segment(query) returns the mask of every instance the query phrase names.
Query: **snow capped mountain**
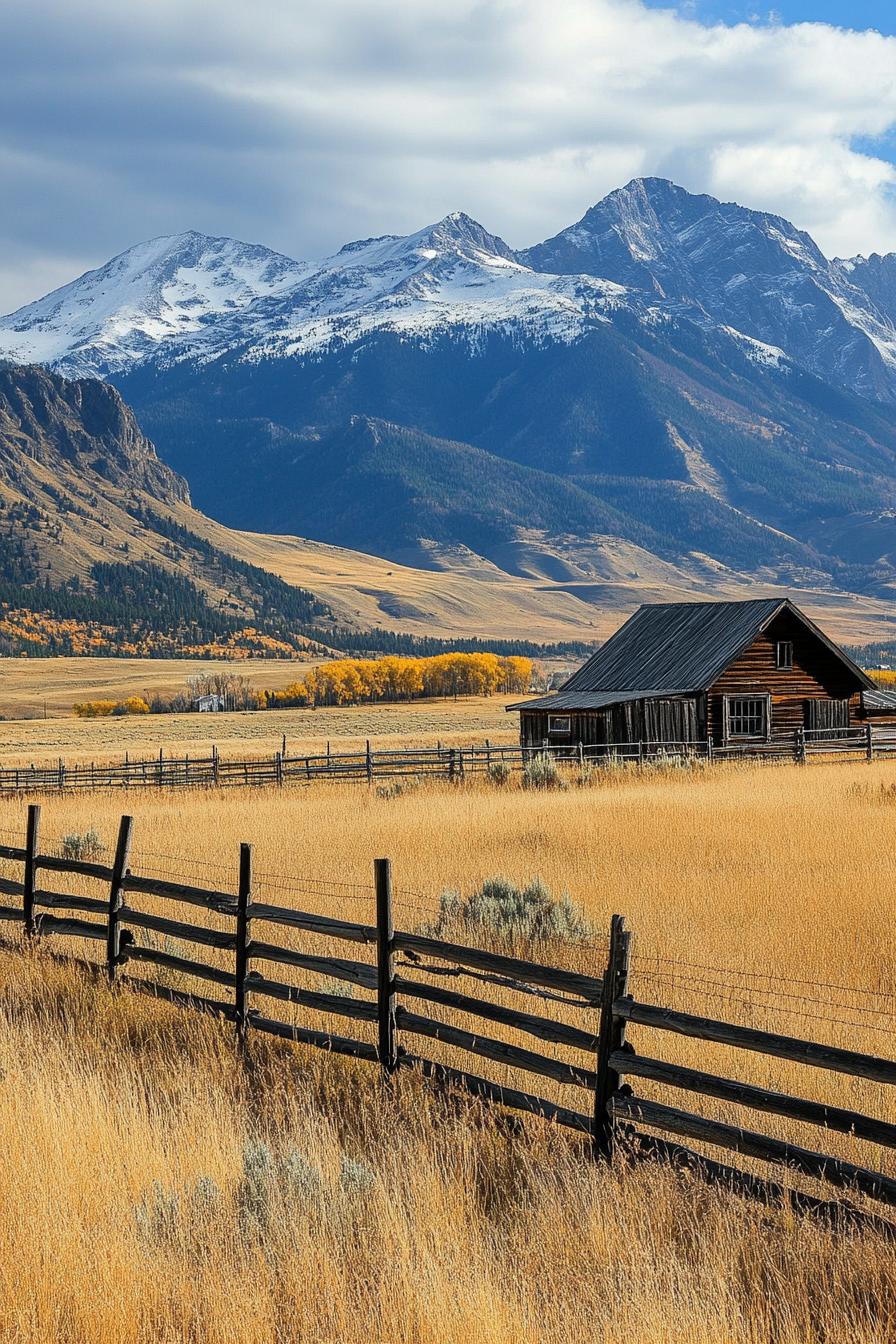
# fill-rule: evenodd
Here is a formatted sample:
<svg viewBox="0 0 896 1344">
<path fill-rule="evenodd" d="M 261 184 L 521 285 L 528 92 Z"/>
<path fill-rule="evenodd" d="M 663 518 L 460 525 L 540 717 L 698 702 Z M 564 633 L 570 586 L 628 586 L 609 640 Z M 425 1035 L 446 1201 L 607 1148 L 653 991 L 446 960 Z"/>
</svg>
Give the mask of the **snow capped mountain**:
<svg viewBox="0 0 896 1344">
<path fill-rule="evenodd" d="M 896 252 L 883 255 L 873 253 L 867 258 L 859 256 L 838 263 L 848 277 L 850 282 L 864 291 L 875 305 L 884 318 L 896 324 Z"/>
<path fill-rule="evenodd" d="M 782 349 L 814 372 L 869 397 L 896 402 L 896 332 L 893 313 L 875 304 L 847 266 L 826 259 L 810 237 L 782 218 L 688 192 L 665 179 L 637 179 L 590 208 L 578 223 L 520 255 L 523 262 L 542 272 L 599 274 L 629 288 L 652 292 L 663 302 L 690 305 L 743 334 Z"/>
<path fill-rule="evenodd" d="M 577 224 L 520 254 L 460 211 L 410 236 L 391 235 L 354 242 L 318 262 L 298 262 L 260 246 L 189 232 L 144 243 L 0 321 L 0 354 L 17 361 L 41 362 L 69 375 L 123 376 L 139 366 L 207 365 L 224 357 L 246 364 L 303 357 L 349 346 L 382 331 L 425 345 L 449 335 L 473 350 L 495 332 L 523 346 L 574 343 L 598 323 L 651 333 L 694 324 L 711 333 L 722 350 L 732 342 L 749 358 L 775 368 L 788 359 L 832 383 L 874 400 L 896 403 L 896 257 L 827 261 L 810 237 L 782 218 L 691 194 L 664 179 L 637 179 L 590 208 Z"/>
<path fill-rule="evenodd" d="M 644 178 L 608 195 L 575 225 L 521 253 L 466 215 L 457 212 L 415 233 L 362 239 L 319 261 L 299 262 L 259 246 L 189 232 L 144 243 L 0 321 L 0 357 L 43 363 L 70 377 L 94 373 L 115 383 L 170 465 L 188 478 L 198 506 L 239 529 L 303 531 L 342 545 L 402 549 L 433 541 L 502 556 L 526 523 L 589 548 L 604 530 L 668 558 L 686 554 L 751 571 L 758 565 L 799 582 L 896 584 L 896 552 L 889 541 L 896 490 L 896 257 L 828 261 L 807 234 L 780 218 L 689 193 L 669 182 Z M 358 423 L 390 428 L 358 435 Z"/>
<path fill-rule="evenodd" d="M 44 363 L 70 375 L 112 374 L 152 356 L 169 343 L 248 306 L 253 300 L 282 293 L 297 282 L 306 268 L 264 247 L 190 231 L 141 243 L 43 298 L 0 319 L 0 351 L 16 362 Z"/>
<path fill-rule="evenodd" d="M 113 375 L 150 359 L 166 366 L 185 360 L 208 361 L 236 349 L 246 361 L 293 356 L 356 339 L 373 330 L 387 329 L 423 338 L 450 328 L 521 328 L 528 339 L 573 340 L 586 325 L 627 302 L 622 287 L 597 278 L 539 275 L 516 259 L 509 246 L 466 215 L 458 212 L 408 237 L 392 235 L 349 243 L 333 256 L 314 263 L 298 263 L 261 247 L 189 233 L 143 243 L 41 300 L 0 320 L 0 353 L 14 360 L 43 362 L 71 376 Z"/>
</svg>

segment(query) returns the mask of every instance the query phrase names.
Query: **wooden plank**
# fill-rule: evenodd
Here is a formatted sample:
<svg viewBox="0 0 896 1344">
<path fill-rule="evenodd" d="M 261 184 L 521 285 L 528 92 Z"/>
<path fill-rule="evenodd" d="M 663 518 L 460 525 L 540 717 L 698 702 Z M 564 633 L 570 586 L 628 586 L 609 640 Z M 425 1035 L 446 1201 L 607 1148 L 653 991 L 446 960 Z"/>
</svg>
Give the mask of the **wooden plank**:
<svg viewBox="0 0 896 1344">
<path fill-rule="evenodd" d="M 659 1007 L 622 998 L 614 1006 L 614 1014 L 631 1022 L 699 1039 L 708 1040 L 882 1083 L 896 1084 L 896 1062 L 835 1047 L 831 1047 Z"/>
<path fill-rule="evenodd" d="M 254 994 L 260 994 L 308 1007 L 318 1011 L 336 1014 L 357 1020 L 372 1022 L 377 1021 L 377 1004 L 371 1001 L 355 1000 L 346 996 L 313 991 L 271 980 L 251 971 L 246 981 Z"/>
<path fill-rule="evenodd" d="M 130 942 L 123 945 L 120 956 L 120 962 L 136 961 L 143 962 L 207 980 L 231 988 L 235 987 L 235 976 L 230 972 L 213 967 L 171 954 L 165 953 Z"/>
<path fill-rule="evenodd" d="M 366 989 L 375 990 L 377 986 L 377 973 L 373 966 L 355 961 L 298 952 L 263 942 L 252 940 L 249 945 L 249 955 L 251 959 L 269 961 L 327 975 L 333 978 L 357 984 Z"/>
<path fill-rule="evenodd" d="M 603 981 L 604 993 L 602 1002 L 596 1063 L 596 1084 L 594 1102 L 594 1155 L 612 1161 L 614 1141 L 614 1127 L 609 1106 L 610 1097 L 620 1088 L 622 1075 L 610 1062 L 614 1052 L 621 1053 L 624 1042 L 625 1021 L 614 1015 L 613 1006 L 617 999 L 624 997 L 627 991 L 630 959 L 630 939 L 624 928 L 624 918 L 617 914 L 612 917 L 609 941 L 607 967 Z"/>
<path fill-rule="evenodd" d="M 643 1123 L 666 1132 L 742 1153 L 753 1158 L 793 1168 L 809 1176 L 823 1180 L 839 1188 L 853 1189 L 882 1202 L 896 1206 L 896 1180 L 878 1173 L 826 1155 L 744 1129 L 708 1119 L 656 1102 L 617 1094 L 610 1102 L 615 1119 Z"/>
<path fill-rule="evenodd" d="M 291 1025 L 261 1016 L 254 1010 L 249 1011 L 249 1025 L 253 1028 L 288 1040 L 321 1048 L 333 1053 L 342 1054 L 376 1063 L 379 1054 L 375 1045 L 356 1041 L 336 1035 Z"/>
<path fill-rule="evenodd" d="M 42 890 L 37 890 L 34 895 L 34 905 L 51 909 L 70 909 L 99 915 L 105 918 L 108 906 L 106 901 L 75 895 L 69 895 Z"/>
<path fill-rule="evenodd" d="M 107 971 L 110 983 L 114 981 L 121 948 L 121 919 L 123 907 L 122 882 L 128 870 L 128 864 L 132 839 L 133 821 L 131 816 L 125 815 L 121 817 L 108 896 L 107 919 L 106 955 Z"/>
<path fill-rule="evenodd" d="M 388 859 L 380 858 L 374 860 L 377 931 L 377 986 L 378 1054 L 380 1067 L 387 1076 L 393 1073 L 397 1066 L 396 1025 L 396 1007 L 394 977 L 394 935 L 391 864 Z"/>
<path fill-rule="evenodd" d="M 495 971 L 510 977 L 577 995 L 593 1005 L 599 1005 L 602 987 L 602 980 L 557 968 L 413 934 L 397 931 L 394 940 L 396 949 L 489 971 Z"/>
<path fill-rule="evenodd" d="M 896 1241 L 896 1225 L 880 1217 L 841 1200 L 823 1200 L 712 1159 L 687 1147 L 653 1135 L 634 1132 L 629 1136 L 639 1155 L 664 1161 L 680 1170 L 697 1175 L 708 1184 L 722 1187 L 728 1192 L 767 1204 L 787 1206 L 800 1216 L 811 1215 L 838 1229 L 854 1227 L 863 1230 L 870 1230 Z"/>
<path fill-rule="evenodd" d="M 252 845 L 241 842 L 240 852 L 235 943 L 235 1021 L 239 1038 L 244 1037 L 247 1024 L 248 994 L 247 983 L 249 960 L 248 950 L 251 936 L 251 920 L 248 913 L 251 900 L 253 877 L 253 864 Z"/>
<path fill-rule="evenodd" d="M 17 847 L 4 845 L 0 845 L 0 859 L 4 859 L 16 862 L 24 862 L 26 858 L 26 849 Z"/>
<path fill-rule="evenodd" d="M 236 916 L 237 904 L 235 897 L 226 893 L 172 882 L 157 878 L 136 876 L 128 872 L 122 882 L 123 891 L 138 892 L 183 902 L 212 910 L 219 914 Z"/>
<path fill-rule="evenodd" d="M 41 914 L 36 921 L 36 932 L 42 935 L 59 934 L 99 940 L 105 942 L 107 934 L 106 926 L 87 921 Z"/>
<path fill-rule="evenodd" d="M 440 1004 L 492 1021 L 507 1025 L 543 1040 L 590 1052 L 597 1049 L 597 1036 L 568 1025 L 537 1015 L 522 1012 L 460 993 L 406 978 L 400 975 L 394 979 L 395 991 L 410 997 Z"/>
<path fill-rule="evenodd" d="M 122 922 L 165 934 L 174 938 L 192 942 L 222 950 L 235 950 L 236 939 L 233 933 L 203 928 L 198 926 L 143 913 L 122 905 L 120 912 Z"/>
<path fill-rule="evenodd" d="M 250 918 L 273 922 L 343 940 L 364 943 L 373 943 L 377 940 L 375 927 L 316 915 L 283 907 L 256 902 L 252 902 L 249 908 Z"/>
<path fill-rule="evenodd" d="M 594 1089 L 596 1074 L 591 1070 L 560 1061 L 552 1060 L 537 1053 L 430 1019 L 398 1007 L 396 1014 L 397 1024 L 400 1030 L 428 1037 L 512 1067 L 549 1077 L 562 1084 Z"/>
<path fill-rule="evenodd" d="M 25 889 L 24 883 L 4 878 L 0 878 L 0 893 L 8 895 L 23 896 Z M 19 917 L 23 913 L 19 910 Z"/>
<path fill-rule="evenodd" d="M 32 936 L 35 931 L 34 908 L 34 894 L 36 887 L 36 860 L 39 850 L 40 825 L 41 811 L 40 806 L 33 804 L 28 806 L 27 823 L 26 853 L 24 863 L 23 919 L 26 933 Z"/>
<path fill-rule="evenodd" d="M 113 871 L 111 866 L 82 860 L 63 858 L 50 855 L 42 854 L 37 856 L 35 863 L 37 869 L 84 876 L 106 881 L 111 881 Z"/>
<path fill-rule="evenodd" d="M 0 921 L 14 921 L 20 923 L 22 919 L 22 910 L 6 906 L 0 906 Z"/>
<path fill-rule="evenodd" d="M 684 1090 L 710 1096 L 767 1113 L 780 1115 L 890 1147 L 896 1147 L 896 1125 L 854 1111 L 805 1100 L 752 1085 L 717 1077 L 706 1073 L 638 1055 L 633 1052 L 619 1051 L 611 1055 L 610 1064 L 628 1075 L 645 1078 Z"/>
<path fill-rule="evenodd" d="M 117 982 L 139 992 L 145 993 L 178 1006 L 208 1012 L 231 1021 L 235 1018 L 232 1004 L 208 998 L 197 994 L 175 989 L 131 976 L 122 975 L 117 978 Z"/>
<path fill-rule="evenodd" d="M 460 1087 L 474 1095 L 504 1106 L 539 1116 L 544 1119 L 588 1134 L 592 1133 L 593 1123 L 590 1117 L 520 1090 L 501 1086 L 476 1075 L 406 1053 L 399 1053 L 398 1066 L 419 1070 L 425 1076 L 441 1083 Z"/>
</svg>

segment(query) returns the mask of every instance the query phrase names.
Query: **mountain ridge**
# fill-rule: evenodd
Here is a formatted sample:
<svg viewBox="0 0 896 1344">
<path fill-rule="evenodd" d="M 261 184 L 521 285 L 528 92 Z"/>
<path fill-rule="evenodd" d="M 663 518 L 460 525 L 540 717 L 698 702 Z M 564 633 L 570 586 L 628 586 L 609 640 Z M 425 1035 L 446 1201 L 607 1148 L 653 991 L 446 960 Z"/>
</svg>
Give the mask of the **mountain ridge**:
<svg viewBox="0 0 896 1344">
<path fill-rule="evenodd" d="M 68 376 L 87 367 L 121 389 L 168 464 L 188 479 L 198 506 L 234 528 L 315 535 L 337 545 L 428 557 L 444 546 L 466 547 L 486 559 L 512 554 L 518 535 L 538 533 L 541 550 L 558 556 L 612 534 L 675 564 L 736 566 L 746 575 L 884 594 L 896 588 L 896 552 L 887 527 L 896 503 L 896 327 L 890 315 L 891 258 L 827 260 L 808 235 L 780 217 L 689 193 L 664 179 L 637 179 L 592 206 L 578 223 L 531 249 L 517 251 L 460 210 L 414 233 L 359 240 L 317 263 L 300 262 L 252 245 L 190 233 L 142 245 L 0 322 L 0 352 L 41 345 Z M 357 418 L 390 427 L 391 464 L 358 439 Z M 389 518 L 377 535 L 370 500 Z"/>
</svg>

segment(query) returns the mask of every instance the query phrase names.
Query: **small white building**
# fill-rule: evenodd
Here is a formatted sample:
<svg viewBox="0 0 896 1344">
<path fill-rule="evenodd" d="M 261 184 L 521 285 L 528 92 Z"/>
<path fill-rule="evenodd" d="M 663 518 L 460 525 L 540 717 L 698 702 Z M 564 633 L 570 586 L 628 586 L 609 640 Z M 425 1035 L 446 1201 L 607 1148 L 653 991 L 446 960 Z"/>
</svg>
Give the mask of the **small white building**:
<svg viewBox="0 0 896 1344">
<path fill-rule="evenodd" d="M 198 712 L 220 712 L 226 709 L 224 695 L 212 694 L 206 694 L 197 698 L 194 703 Z"/>
</svg>

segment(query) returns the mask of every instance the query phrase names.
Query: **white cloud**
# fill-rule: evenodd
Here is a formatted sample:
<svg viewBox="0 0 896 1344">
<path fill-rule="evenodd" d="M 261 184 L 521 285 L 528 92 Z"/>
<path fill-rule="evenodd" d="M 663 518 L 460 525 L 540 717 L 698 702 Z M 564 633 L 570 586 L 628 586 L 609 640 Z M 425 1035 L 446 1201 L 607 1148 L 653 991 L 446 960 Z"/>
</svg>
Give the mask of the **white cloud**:
<svg viewBox="0 0 896 1344">
<path fill-rule="evenodd" d="M 687 187 L 783 214 L 811 233 L 828 254 L 896 249 L 896 171 L 872 146 L 896 125 L 896 39 L 817 24 L 708 26 L 669 10 L 646 9 L 638 0 L 459 0 L 448 6 L 425 6 L 418 0 L 255 0 L 129 0 L 35 0 L 12 18 L 0 102 L 4 172 L 0 224 L 0 310 L 33 295 L 8 280 L 11 252 L 26 257 L 20 275 L 58 280 L 60 258 L 75 254 L 91 265 L 146 235 L 192 227 L 260 240 L 296 256 L 328 251 L 350 237 L 416 228 L 461 207 L 520 247 L 564 227 L 607 191 L 642 173 L 671 176 Z"/>
</svg>

